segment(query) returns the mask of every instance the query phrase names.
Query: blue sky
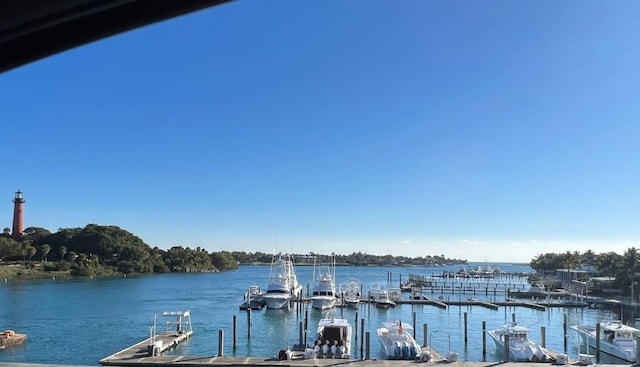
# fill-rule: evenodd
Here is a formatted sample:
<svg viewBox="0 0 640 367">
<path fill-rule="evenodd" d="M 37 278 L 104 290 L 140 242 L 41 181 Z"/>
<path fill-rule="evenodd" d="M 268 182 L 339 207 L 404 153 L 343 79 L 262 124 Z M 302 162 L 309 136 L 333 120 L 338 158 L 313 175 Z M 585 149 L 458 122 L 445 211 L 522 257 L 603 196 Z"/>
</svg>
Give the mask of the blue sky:
<svg viewBox="0 0 640 367">
<path fill-rule="evenodd" d="M 640 3 L 632 1 L 529 1 L 275 1 L 243 0 L 169 20 L 102 40 L 0 74 L 0 115 L 5 139 L 0 146 L 5 164 L 0 191 L 6 197 L 2 222 L 11 227 L 13 194 L 18 188 L 25 193 L 25 224 L 55 231 L 62 227 L 81 227 L 89 223 L 119 226 L 164 249 L 177 245 L 219 250 L 343 253 L 361 252 L 412 256 L 441 255 L 475 261 L 527 262 L 540 253 L 572 251 L 620 252 L 639 244 L 640 114 Z"/>
</svg>

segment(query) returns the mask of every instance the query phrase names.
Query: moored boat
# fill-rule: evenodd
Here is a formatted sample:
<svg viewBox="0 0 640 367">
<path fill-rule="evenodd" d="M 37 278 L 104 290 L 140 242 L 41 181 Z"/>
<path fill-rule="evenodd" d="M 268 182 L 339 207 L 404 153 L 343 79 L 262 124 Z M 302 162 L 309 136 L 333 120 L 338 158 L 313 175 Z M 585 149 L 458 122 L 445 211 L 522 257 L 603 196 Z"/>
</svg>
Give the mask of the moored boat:
<svg viewBox="0 0 640 367">
<path fill-rule="evenodd" d="M 386 355 L 387 359 L 399 359 L 410 360 L 421 359 L 422 355 L 422 351 L 420 346 L 415 340 L 411 334 L 413 329 L 410 325 L 401 323 L 401 320 L 384 322 L 382 327 L 377 329 L 377 335 Z M 427 353 L 425 354 L 426 360 L 430 359 Z"/>
<path fill-rule="evenodd" d="M 636 339 L 640 334 L 640 330 L 631 326 L 624 324 L 618 320 L 600 321 L 599 347 L 601 352 L 605 353 L 629 362 L 635 362 L 637 349 L 636 344 Z M 596 326 L 579 325 L 571 326 L 579 335 L 582 343 L 594 349 L 596 345 Z"/>
<path fill-rule="evenodd" d="M 314 275 L 315 282 L 312 294 L 310 297 L 312 308 L 322 310 L 334 308 L 337 300 L 335 281 L 335 266 L 330 267 L 327 265 L 319 265 L 314 268 Z"/>
<path fill-rule="evenodd" d="M 261 309 L 265 304 L 263 297 L 265 293 L 260 288 L 260 286 L 256 285 L 251 285 L 248 289 L 244 296 L 245 302 L 240 305 L 240 309 L 244 310 L 248 309 L 257 310 Z"/>
<path fill-rule="evenodd" d="M 268 309 L 289 309 L 290 301 L 299 297 L 302 287 L 297 281 L 297 277 L 295 273 L 293 261 L 289 255 L 284 255 L 278 254 L 278 257 L 274 256 L 271 267 L 269 282 L 267 289 L 262 298 Z"/>
<path fill-rule="evenodd" d="M 360 285 L 358 281 L 351 279 L 347 284 L 345 290 L 342 295 L 343 304 L 349 307 L 357 307 L 360 302 Z"/>
<path fill-rule="evenodd" d="M 396 303 L 390 298 L 388 291 L 382 289 L 377 292 L 377 293 L 374 300 L 376 307 L 382 308 L 386 308 L 395 307 Z"/>
<path fill-rule="evenodd" d="M 335 358 L 348 359 L 351 352 L 351 343 L 352 327 L 348 320 L 340 318 L 322 318 L 318 324 L 316 341 L 314 346 L 315 356 L 319 358 Z"/>
<path fill-rule="evenodd" d="M 12 330 L 4 330 L 0 335 L 0 348 L 4 348 L 8 347 L 22 344 L 26 342 L 27 338 L 27 334 L 16 333 Z"/>
<path fill-rule="evenodd" d="M 498 353 L 503 353 L 505 348 L 505 340 L 507 336 L 509 340 L 509 359 L 513 361 L 543 362 L 548 360 L 549 356 L 547 350 L 528 338 L 529 328 L 514 323 L 505 324 L 502 328 L 488 331 L 489 336 L 494 340 Z"/>
</svg>

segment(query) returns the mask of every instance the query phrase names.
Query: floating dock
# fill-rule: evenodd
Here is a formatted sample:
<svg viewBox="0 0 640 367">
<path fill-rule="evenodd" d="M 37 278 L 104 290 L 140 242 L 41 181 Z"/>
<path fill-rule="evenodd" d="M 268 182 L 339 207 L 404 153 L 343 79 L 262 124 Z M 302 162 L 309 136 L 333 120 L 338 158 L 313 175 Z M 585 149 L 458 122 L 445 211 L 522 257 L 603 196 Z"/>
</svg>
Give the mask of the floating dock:
<svg viewBox="0 0 640 367">
<path fill-rule="evenodd" d="M 147 359 L 147 357 L 160 358 L 162 353 L 176 346 L 187 339 L 192 336 L 192 331 L 186 331 L 181 334 L 173 332 L 167 332 L 159 334 L 152 338 L 148 338 L 136 344 L 100 360 L 99 363 L 108 366 L 118 366 L 139 365 Z M 133 365 L 129 363 L 134 362 Z"/>
</svg>

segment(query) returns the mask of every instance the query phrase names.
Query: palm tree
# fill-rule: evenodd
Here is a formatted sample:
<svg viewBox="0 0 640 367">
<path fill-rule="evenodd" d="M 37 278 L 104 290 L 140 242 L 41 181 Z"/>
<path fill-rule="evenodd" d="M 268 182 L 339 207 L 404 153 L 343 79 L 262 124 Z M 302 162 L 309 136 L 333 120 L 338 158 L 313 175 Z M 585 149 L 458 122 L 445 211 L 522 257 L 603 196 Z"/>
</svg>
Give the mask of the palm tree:
<svg viewBox="0 0 640 367">
<path fill-rule="evenodd" d="M 64 246 L 60 246 L 59 251 L 61 257 L 61 261 L 64 261 L 65 256 L 67 252 L 67 248 Z"/>
<path fill-rule="evenodd" d="M 51 249 L 51 246 L 48 244 L 43 244 L 41 247 L 42 257 L 42 261 L 45 262 L 47 261 L 47 256 Z"/>
</svg>

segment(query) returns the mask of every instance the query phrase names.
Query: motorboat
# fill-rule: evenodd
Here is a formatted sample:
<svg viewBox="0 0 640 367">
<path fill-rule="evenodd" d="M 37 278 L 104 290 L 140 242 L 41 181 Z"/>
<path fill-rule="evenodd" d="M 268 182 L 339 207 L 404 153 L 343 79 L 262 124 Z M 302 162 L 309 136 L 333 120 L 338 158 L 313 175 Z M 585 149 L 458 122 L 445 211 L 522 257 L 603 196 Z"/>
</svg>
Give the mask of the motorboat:
<svg viewBox="0 0 640 367">
<path fill-rule="evenodd" d="M 278 254 L 274 258 L 272 262 L 269 281 L 266 292 L 261 296 L 268 309 L 289 309 L 290 301 L 299 297 L 302 287 L 297 281 L 297 277 L 295 273 L 293 261 L 289 255 Z"/>
<path fill-rule="evenodd" d="M 388 291 L 384 290 L 385 289 L 380 289 L 375 296 L 374 300 L 376 307 L 382 308 L 386 308 L 395 307 L 396 303 L 390 298 Z"/>
<path fill-rule="evenodd" d="M 546 292 L 544 284 L 536 283 L 532 283 L 528 289 L 527 292 L 532 293 L 540 293 L 542 294 Z"/>
<path fill-rule="evenodd" d="M 403 299 L 402 291 L 400 287 L 396 287 L 392 288 L 387 288 L 387 292 L 389 296 L 390 299 L 395 302 L 401 302 Z"/>
<path fill-rule="evenodd" d="M 15 331 L 11 330 L 4 330 L 0 335 L 0 349 L 5 349 L 3 348 L 19 345 L 25 343 L 27 339 L 27 334 L 16 333 Z"/>
<path fill-rule="evenodd" d="M 340 318 L 324 318 L 319 321 L 317 331 L 317 335 L 314 347 L 314 353 L 316 358 L 333 358 L 348 359 L 351 351 L 351 343 L 352 327 L 348 320 Z"/>
<path fill-rule="evenodd" d="M 549 360 L 549 355 L 546 349 L 542 347 L 528 338 L 529 329 L 514 322 L 505 325 L 501 328 L 488 331 L 489 336 L 494 340 L 498 353 L 503 353 L 505 348 L 505 340 L 508 336 L 509 344 L 509 360 L 515 361 L 543 362 Z"/>
<path fill-rule="evenodd" d="M 629 362 L 635 362 L 636 358 L 636 339 L 640 334 L 640 330 L 631 326 L 624 324 L 619 320 L 600 321 L 599 347 L 601 352 L 605 353 Z M 576 325 L 571 327 L 579 334 L 582 343 L 587 345 L 588 348 L 595 348 L 596 344 L 596 326 Z"/>
<path fill-rule="evenodd" d="M 310 297 L 312 308 L 320 310 L 332 309 L 336 306 L 337 298 L 335 280 L 335 266 L 330 267 L 327 265 L 319 265 L 314 268 L 314 276 L 315 282 L 312 293 Z"/>
<path fill-rule="evenodd" d="M 345 290 L 342 295 L 343 304 L 348 307 L 356 307 L 359 305 L 361 296 L 360 283 L 356 280 L 350 280 L 346 285 Z"/>
<path fill-rule="evenodd" d="M 245 293 L 244 298 L 244 302 L 240 305 L 240 309 L 244 310 L 248 309 L 257 310 L 261 309 L 265 304 L 265 300 L 263 298 L 265 292 L 261 290 L 260 285 L 251 285 Z"/>
<path fill-rule="evenodd" d="M 413 329 L 410 325 L 402 323 L 400 319 L 395 321 L 388 321 L 383 323 L 383 326 L 377 329 L 377 334 L 380 341 L 385 352 L 387 359 L 391 359 L 396 360 L 400 359 L 405 360 L 412 360 L 421 359 L 422 353 L 420 345 L 415 340 L 411 334 Z"/>
</svg>

